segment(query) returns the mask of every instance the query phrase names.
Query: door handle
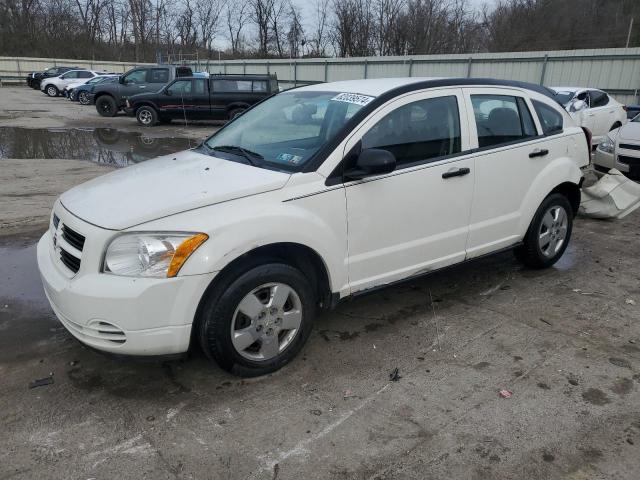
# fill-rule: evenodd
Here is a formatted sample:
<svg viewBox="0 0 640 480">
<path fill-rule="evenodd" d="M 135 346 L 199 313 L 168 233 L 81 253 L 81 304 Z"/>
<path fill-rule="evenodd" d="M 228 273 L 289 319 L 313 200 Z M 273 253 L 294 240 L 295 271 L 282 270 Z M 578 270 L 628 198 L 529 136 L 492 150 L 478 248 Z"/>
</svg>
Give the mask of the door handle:
<svg viewBox="0 0 640 480">
<path fill-rule="evenodd" d="M 529 158 L 542 157 L 548 155 L 549 151 L 546 149 L 537 149 L 529 153 Z"/>
<path fill-rule="evenodd" d="M 470 169 L 466 167 L 462 167 L 455 170 L 451 170 L 443 173 L 442 176 L 443 179 L 446 179 L 458 176 L 462 176 L 466 175 L 470 173 Z"/>
</svg>

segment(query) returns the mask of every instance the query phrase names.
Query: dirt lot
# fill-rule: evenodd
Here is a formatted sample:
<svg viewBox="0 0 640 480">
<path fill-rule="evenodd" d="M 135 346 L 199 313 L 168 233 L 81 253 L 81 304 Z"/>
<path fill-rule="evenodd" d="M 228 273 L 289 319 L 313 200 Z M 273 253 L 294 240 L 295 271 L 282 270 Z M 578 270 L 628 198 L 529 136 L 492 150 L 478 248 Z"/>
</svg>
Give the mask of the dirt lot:
<svg viewBox="0 0 640 480">
<path fill-rule="evenodd" d="M 319 318 L 308 344 L 298 359 L 277 374 L 248 381 L 229 376 L 194 351 L 186 361 L 144 363 L 104 356 L 81 346 L 56 320 L 45 301 L 36 270 L 34 243 L 43 226 L 35 222 L 15 226 L 0 239 L 0 479 L 64 478 L 359 479 L 637 479 L 640 468 L 640 261 L 634 253 L 640 239 L 640 212 L 614 222 L 577 219 L 570 248 L 554 268 L 543 271 L 524 270 L 508 252 L 346 303 Z M 33 160 L 50 182 L 32 179 L 25 166 L 23 185 L 32 189 L 30 199 L 21 206 L 22 215 L 43 218 L 54 196 L 71 184 L 108 170 L 94 162 Z M 0 89 L 0 105 L 5 108 L 6 91 L 25 93 L 33 109 L 44 110 L 65 100 L 49 100 L 27 89 Z M 55 107 L 57 127 L 77 127 L 74 106 L 66 113 Z M 14 181 L 0 171 L 0 190 L 5 193 Z M 30 389 L 30 381 L 51 377 L 54 383 Z M 118 127 L 136 128 L 130 119 L 114 119 Z M 19 124 L 29 126 L 29 119 L 13 112 Z M 504 388 L 514 393 L 510 399 L 498 396 Z M 57 181 L 73 168 L 77 176 Z M 389 379 L 395 367 L 400 372 L 396 382 Z M 1 214 L 6 217 L 6 197 L 3 193 Z M 175 135 L 179 127 L 168 127 L 166 135 Z M 19 167 L 0 159 L 12 171 Z"/>
</svg>

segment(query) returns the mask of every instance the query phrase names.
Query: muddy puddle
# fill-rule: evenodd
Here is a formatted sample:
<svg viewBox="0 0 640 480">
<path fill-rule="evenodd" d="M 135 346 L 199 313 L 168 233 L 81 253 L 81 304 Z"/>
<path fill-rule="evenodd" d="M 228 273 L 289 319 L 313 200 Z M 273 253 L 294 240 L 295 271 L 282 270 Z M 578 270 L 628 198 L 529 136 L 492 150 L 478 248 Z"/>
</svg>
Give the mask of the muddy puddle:
<svg viewBox="0 0 640 480">
<path fill-rule="evenodd" d="M 38 271 L 36 256 L 36 245 L 0 245 L 0 258 L 3 264 L 0 276 L 0 301 L 3 302 L 0 309 L 5 308 L 6 304 L 16 301 L 34 306 L 45 304 L 46 300 Z"/>
<path fill-rule="evenodd" d="M 181 138 L 153 138 L 138 132 L 125 132 L 108 128 L 82 129 L 31 129 L 15 127 L 0 127 L 0 161 L 4 158 L 27 159 L 71 159 L 86 160 L 121 167 L 140 162 L 159 156 L 173 153 L 195 147 L 199 143 L 193 139 Z"/>
</svg>

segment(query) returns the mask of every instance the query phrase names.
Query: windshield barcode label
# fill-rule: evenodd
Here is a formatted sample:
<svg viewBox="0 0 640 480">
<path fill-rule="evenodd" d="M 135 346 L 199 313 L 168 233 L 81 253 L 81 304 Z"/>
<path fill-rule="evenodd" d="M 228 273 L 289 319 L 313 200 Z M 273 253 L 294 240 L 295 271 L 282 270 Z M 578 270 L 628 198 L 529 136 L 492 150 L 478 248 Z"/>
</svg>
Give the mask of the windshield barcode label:
<svg viewBox="0 0 640 480">
<path fill-rule="evenodd" d="M 358 94 L 350 93 L 340 93 L 330 100 L 349 103 L 360 105 L 363 106 L 371 102 L 375 97 L 366 96 Z"/>
</svg>

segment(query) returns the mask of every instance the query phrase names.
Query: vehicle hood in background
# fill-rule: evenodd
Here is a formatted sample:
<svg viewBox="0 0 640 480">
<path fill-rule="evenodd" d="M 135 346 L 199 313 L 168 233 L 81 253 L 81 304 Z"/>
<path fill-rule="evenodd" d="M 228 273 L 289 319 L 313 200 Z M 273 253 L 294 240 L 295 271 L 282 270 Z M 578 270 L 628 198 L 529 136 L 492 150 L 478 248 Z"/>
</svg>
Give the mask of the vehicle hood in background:
<svg viewBox="0 0 640 480">
<path fill-rule="evenodd" d="M 640 142 L 640 122 L 629 122 L 619 129 L 618 136 L 618 140 L 622 140 Z"/>
<path fill-rule="evenodd" d="M 77 217 L 103 228 L 121 230 L 166 216 L 201 207 L 282 188 L 289 179 L 290 174 L 255 167 L 198 153 L 189 150 L 151 160 L 109 173 L 73 188 L 59 197 L 64 207 Z"/>
</svg>

